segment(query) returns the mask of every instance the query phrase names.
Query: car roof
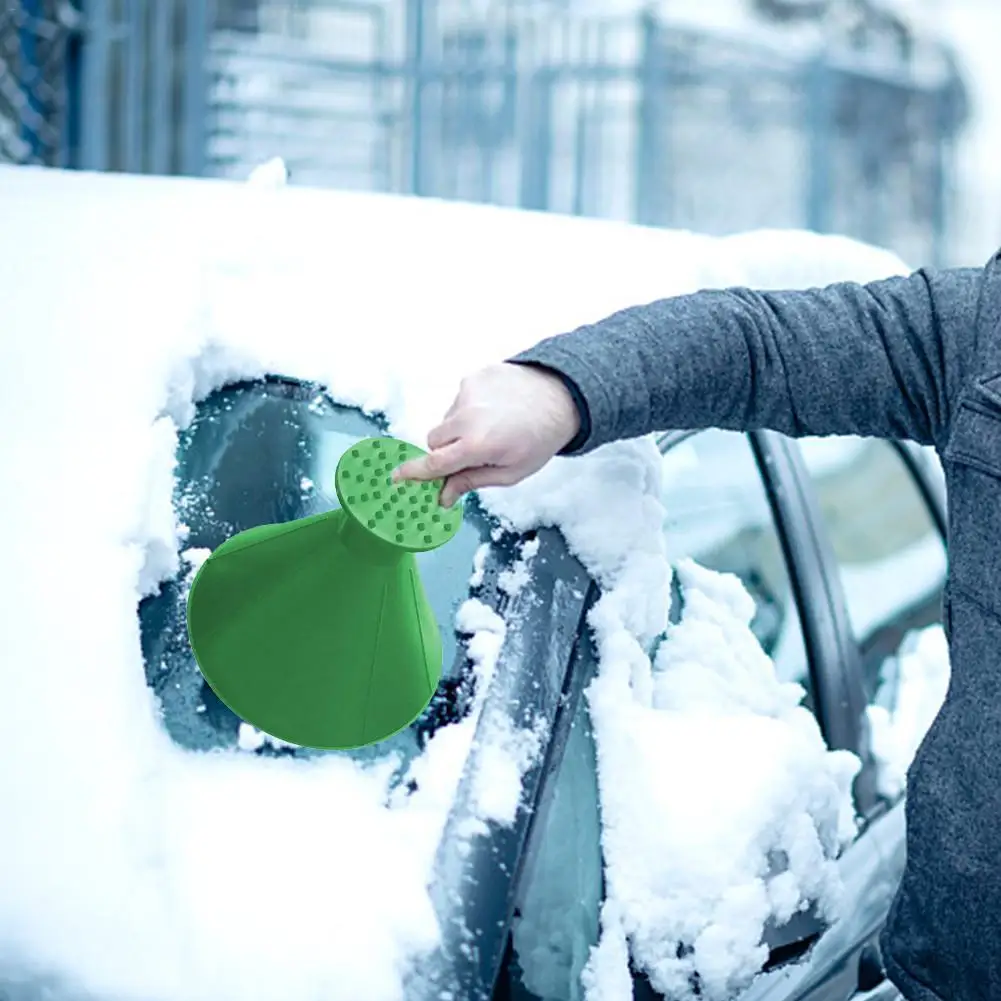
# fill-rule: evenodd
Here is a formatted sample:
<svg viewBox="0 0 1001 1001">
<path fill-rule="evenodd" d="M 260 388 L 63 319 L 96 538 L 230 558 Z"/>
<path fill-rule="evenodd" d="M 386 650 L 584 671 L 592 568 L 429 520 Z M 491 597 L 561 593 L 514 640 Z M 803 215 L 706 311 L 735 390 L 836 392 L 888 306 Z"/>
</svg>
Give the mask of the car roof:
<svg viewBox="0 0 1001 1001">
<path fill-rule="evenodd" d="M 421 344 L 458 351 L 471 319 L 479 323 L 478 336 L 465 338 L 489 347 L 472 355 L 502 354 L 634 303 L 711 286 L 804 284 L 894 273 L 904 267 L 896 256 L 845 239 L 787 230 L 719 239 L 688 232 L 635 226 L 626 223 L 390 194 L 310 189 L 216 180 L 85 173 L 36 168 L 0 167 L 0 214 L 5 219 L 0 254 L 36 260 L 35 251 L 57 263 L 61 250 L 75 255 L 77 267 L 100 252 L 108 264 L 128 254 L 138 267 L 175 267 L 174 286 L 185 277 L 206 293 L 210 269 L 228 266 L 230 278 L 253 269 L 243 291 L 262 300 L 269 288 L 255 290 L 255 280 L 271 269 L 284 288 L 297 275 L 304 289 L 318 283 L 323 293 L 311 296 L 310 308 L 323 302 L 329 335 L 338 342 L 366 335 L 351 308 L 361 295 L 392 292 L 404 302 Z M 46 285 L 57 291 L 68 272 L 49 267 Z M 380 327 L 379 338 L 392 344 L 393 330 Z M 379 320 L 383 307 L 372 301 L 372 320 Z M 302 309 L 296 319 L 314 315 Z"/>
</svg>

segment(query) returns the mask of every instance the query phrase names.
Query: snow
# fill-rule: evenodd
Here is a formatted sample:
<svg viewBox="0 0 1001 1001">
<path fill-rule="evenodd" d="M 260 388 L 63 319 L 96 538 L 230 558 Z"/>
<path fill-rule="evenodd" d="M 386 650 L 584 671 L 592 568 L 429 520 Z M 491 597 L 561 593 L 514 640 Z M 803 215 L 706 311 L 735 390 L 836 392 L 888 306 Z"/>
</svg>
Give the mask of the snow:
<svg viewBox="0 0 1001 1001">
<path fill-rule="evenodd" d="M 477 681 L 474 705 L 471 713 L 463 722 L 437 730 L 428 743 L 425 753 L 411 762 L 403 783 L 390 794 L 394 804 L 411 806 L 425 814 L 428 826 L 426 850 L 433 851 L 442 833 L 446 816 L 474 738 L 475 727 L 506 633 L 506 623 L 494 610 L 477 599 L 470 598 L 461 605 L 456 615 L 456 630 L 467 638 L 466 653 Z M 507 801 L 520 795 L 520 776 L 532 760 L 531 749 L 519 742 L 519 735 L 506 729 L 503 733 L 485 734 L 483 753 L 487 761 L 487 769 L 499 784 L 493 799 L 482 795 L 483 810 L 470 818 L 474 830 L 486 832 L 485 821 L 505 818 L 511 812 Z M 406 798 L 403 791 L 410 782 L 416 783 L 420 793 Z M 478 781 L 485 782 L 485 777 L 477 776 Z"/>
<path fill-rule="evenodd" d="M 531 561 L 538 551 L 539 545 L 538 539 L 530 539 L 522 543 L 519 548 L 520 556 L 511 566 L 500 573 L 498 579 L 498 586 L 501 591 L 512 597 L 521 592 L 531 582 Z"/>
<path fill-rule="evenodd" d="M 873 748 L 879 767 L 879 792 L 891 798 L 899 795 L 905 789 L 907 769 L 944 700 L 949 684 L 949 662 L 947 642 L 944 632 L 939 626 L 914 634 L 884 666 L 881 685 L 875 703 L 867 708 Z"/>
<path fill-rule="evenodd" d="M 11 767 L 1 769 L 0 980 L 52 982 L 53 998 L 89 995 L 139 1001 L 255 1001 L 282 995 L 310 1001 L 401 1001 L 405 968 L 435 947 L 438 929 L 426 884 L 449 804 L 477 735 L 479 811 L 467 819 L 471 838 L 517 815 L 521 776 L 544 742 L 544 733 L 476 725 L 508 623 L 474 598 L 462 605 L 456 621 L 479 679 L 472 716 L 438 731 L 406 773 L 418 791 L 396 780 L 398 762 L 388 753 L 365 762 L 334 755 L 304 760 L 182 750 L 168 738 L 142 670 L 136 610 L 139 599 L 180 569 L 184 535 L 170 508 L 174 447 L 198 400 L 228 381 L 273 372 L 318 381 L 340 402 L 386 413 L 393 433 L 420 442 L 444 410 L 465 370 L 640 300 L 749 281 L 785 284 L 808 268 L 814 280 L 899 273 L 903 263 L 854 244 L 779 232 L 732 240 L 437 202 L 285 188 L 274 164 L 249 185 L 0 169 L 0 270 L 8 277 L 0 367 L 7 377 L 0 401 L 0 463 L 10 483 L 35 484 L 3 495 L 8 573 L 0 586 L 0 722 Z M 584 976 L 589 1001 L 627 998 L 628 957 L 682 997 L 697 972 L 706 998 L 723 998 L 760 968 L 762 923 L 812 901 L 833 914 L 839 891 L 830 861 L 850 831 L 850 758 L 826 751 L 795 687 L 779 682 L 747 630 L 748 600 L 734 580 L 684 566 L 693 595 L 681 624 L 666 629 L 670 573 L 664 536 L 660 457 L 650 439 L 611 445 L 583 459 L 559 459 L 517 489 L 483 492 L 483 504 L 511 527 L 557 524 L 604 589 L 591 617 L 601 667 L 587 697 L 596 736 L 608 890 L 601 941 Z M 901 702 L 887 760 L 912 743 L 918 717 Z M 510 587 L 526 586 L 535 550 L 529 545 Z M 769 879 L 766 861 L 777 850 L 787 859 L 785 875 Z M 189 575 L 205 553 L 183 555 Z M 46 489 L 40 469 L 55 476 L 59 489 Z"/>
<path fill-rule="evenodd" d="M 759 938 L 769 917 L 780 924 L 814 900 L 835 917 L 840 887 L 833 858 L 854 832 L 850 787 L 859 763 L 851 754 L 827 752 L 813 716 L 799 704 L 804 692 L 798 685 L 780 682 L 749 628 L 755 607 L 737 579 L 683 563 L 679 568 L 687 599 L 682 622 L 670 629 L 655 658 L 651 703 L 642 704 L 624 669 L 624 653 L 607 648 L 621 643 L 621 628 L 600 604 L 594 617 L 603 667 L 588 696 L 598 741 L 603 817 L 603 838 L 609 899 L 616 903 L 636 961 L 657 989 L 678 1000 L 700 997 L 721 1001 L 748 984 L 767 956 Z M 784 874 L 769 879 L 770 862 L 779 852 L 788 860 Z"/>
<path fill-rule="evenodd" d="M 473 571 L 469 579 L 469 587 L 474 590 L 480 588 L 484 581 L 486 561 L 490 551 L 490 547 L 489 543 L 484 543 L 479 546 L 474 554 L 473 561 Z"/>
<path fill-rule="evenodd" d="M 581 978 L 587 1001 L 622 1001 L 633 996 L 633 986 L 629 968 L 629 944 L 619 909 L 615 901 L 607 901 L 602 905 L 601 920 L 602 935 L 599 943 L 593 950 Z"/>
<path fill-rule="evenodd" d="M 508 724 L 500 726 L 490 742 L 482 752 L 474 783 L 474 798 L 479 818 L 509 825 L 514 822 L 520 804 L 521 792 L 521 778 L 530 766 L 538 760 L 546 733 L 539 725 L 532 729 L 514 728 Z"/>
</svg>

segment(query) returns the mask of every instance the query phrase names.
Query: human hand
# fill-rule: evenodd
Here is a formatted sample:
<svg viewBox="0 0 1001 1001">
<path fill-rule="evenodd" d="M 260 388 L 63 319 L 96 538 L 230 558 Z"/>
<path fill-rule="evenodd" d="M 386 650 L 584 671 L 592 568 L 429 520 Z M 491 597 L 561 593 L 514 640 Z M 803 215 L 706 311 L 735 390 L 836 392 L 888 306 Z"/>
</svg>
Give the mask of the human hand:
<svg viewBox="0 0 1001 1001">
<path fill-rule="evenodd" d="M 580 427 L 580 415 L 568 390 L 559 376 L 540 368 L 504 362 L 484 369 L 463 380 L 456 398 L 442 422 L 428 434 L 429 454 L 402 464 L 392 475 L 396 481 L 426 481 L 445 478 L 439 502 L 449 508 L 463 493 L 483 487 L 514 485 L 540 469 L 575 437 Z"/>
</svg>

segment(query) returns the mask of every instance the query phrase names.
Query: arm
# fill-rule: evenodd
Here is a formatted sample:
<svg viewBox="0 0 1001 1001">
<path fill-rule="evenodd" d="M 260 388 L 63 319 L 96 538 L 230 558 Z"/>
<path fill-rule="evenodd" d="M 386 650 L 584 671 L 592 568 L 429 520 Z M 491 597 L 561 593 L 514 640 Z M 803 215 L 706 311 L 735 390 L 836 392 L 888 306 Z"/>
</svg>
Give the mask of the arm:
<svg viewBox="0 0 1001 1001">
<path fill-rule="evenodd" d="M 793 436 L 841 434 L 910 439 L 925 444 L 940 444 L 950 424 L 953 404 L 976 350 L 976 320 L 983 269 L 960 269 L 938 272 L 923 271 L 866 285 L 844 283 L 807 291 L 757 292 L 746 289 L 699 292 L 624 310 L 600 322 L 544 341 L 510 360 L 554 370 L 577 392 L 583 428 L 564 453 L 586 452 L 607 442 L 660 430 L 717 427 L 739 430 L 769 428 Z"/>
</svg>

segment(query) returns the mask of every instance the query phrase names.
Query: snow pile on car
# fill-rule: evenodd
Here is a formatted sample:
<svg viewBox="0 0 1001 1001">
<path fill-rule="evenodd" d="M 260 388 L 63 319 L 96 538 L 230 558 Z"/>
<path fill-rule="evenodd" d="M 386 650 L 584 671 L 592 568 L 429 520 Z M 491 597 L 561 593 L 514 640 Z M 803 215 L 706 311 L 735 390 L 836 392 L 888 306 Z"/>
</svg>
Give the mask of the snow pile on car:
<svg viewBox="0 0 1001 1001">
<path fill-rule="evenodd" d="M 52 996 L 181 1001 L 254 1001 L 283 996 L 330 1001 L 402 1001 L 404 971 L 438 940 L 426 883 L 447 807 L 468 755 L 477 718 L 441 730 L 413 766 L 419 792 L 401 799 L 391 788 L 394 761 L 262 759 L 243 753 L 192 754 L 169 741 L 144 678 L 136 615 L 137 600 L 182 568 L 183 537 L 170 506 L 175 439 L 199 399 L 229 381 L 274 372 L 324 383 L 337 401 L 387 413 L 394 434 L 420 441 L 445 409 L 464 370 L 629 304 L 706 287 L 748 283 L 748 258 L 775 261 L 777 271 L 753 279 L 782 283 L 787 262 L 810 258 L 819 279 L 904 273 L 902 262 L 864 247 L 791 233 L 730 240 L 434 202 L 251 186 L 4 170 L 0 194 L 1 266 L 8 279 L 0 363 L 9 377 L 0 402 L 0 463 L 13 489 L 6 491 L 5 627 L 0 633 L 0 720 L 9 762 L 1 771 L 0 975 L 11 985 L 44 979 Z M 850 759 L 826 751 L 794 688 L 779 683 L 748 632 L 749 602 L 734 581 L 685 566 L 694 601 L 651 659 L 654 639 L 665 630 L 670 574 L 661 537 L 660 464 L 649 440 L 609 446 L 582 460 L 560 460 L 514 491 L 486 493 L 487 506 L 513 525 L 556 524 L 606 590 L 591 619 L 602 663 L 589 697 L 597 737 L 609 889 L 603 940 L 585 976 L 592 1001 L 625 999 L 628 955 L 678 996 L 722 997 L 761 966 L 761 925 L 813 901 L 834 908 L 838 889 L 829 861 L 850 827 Z M 506 822 L 521 772 L 537 750 L 531 734 L 498 733 L 496 754 L 478 755 L 499 784 L 483 783 L 482 824 Z M 506 627 L 490 610 L 471 602 L 461 613 L 473 659 L 487 684 Z M 785 873 L 769 881 L 763 862 L 777 850 L 789 861 Z"/>
</svg>

